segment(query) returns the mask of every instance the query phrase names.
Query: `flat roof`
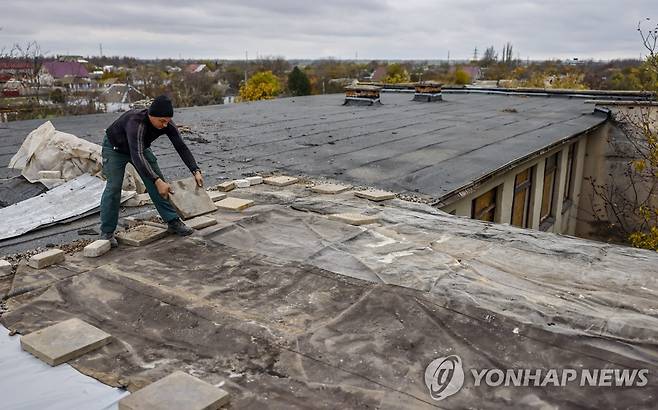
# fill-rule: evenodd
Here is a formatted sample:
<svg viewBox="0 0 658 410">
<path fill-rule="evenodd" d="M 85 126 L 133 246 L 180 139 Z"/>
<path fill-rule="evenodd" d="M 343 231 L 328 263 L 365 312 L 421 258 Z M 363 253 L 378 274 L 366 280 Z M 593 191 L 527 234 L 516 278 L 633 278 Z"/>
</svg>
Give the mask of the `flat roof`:
<svg viewBox="0 0 658 410">
<path fill-rule="evenodd" d="M 359 185 L 375 186 L 396 191 L 420 194 L 437 200 L 517 160 L 603 123 L 607 116 L 595 113 L 593 106 L 578 99 L 496 94 L 444 94 L 442 102 L 425 103 L 412 101 L 409 94 L 386 93 L 382 97 L 383 105 L 367 107 L 343 106 L 344 96 L 339 94 L 288 98 L 251 103 L 185 108 L 176 111 L 175 121 L 191 128 L 192 133 L 184 134 L 200 165 L 211 181 L 224 177 L 238 177 L 244 174 L 280 171 L 290 174 L 335 178 Z M 57 129 L 98 143 L 102 142 L 103 131 L 119 113 L 59 118 L 51 120 Z M 42 119 L 0 124 L 0 167 L 5 168 L 27 134 L 41 124 Z M 166 138 L 160 138 L 153 147 L 166 177 L 187 177 L 187 171 Z"/>
</svg>

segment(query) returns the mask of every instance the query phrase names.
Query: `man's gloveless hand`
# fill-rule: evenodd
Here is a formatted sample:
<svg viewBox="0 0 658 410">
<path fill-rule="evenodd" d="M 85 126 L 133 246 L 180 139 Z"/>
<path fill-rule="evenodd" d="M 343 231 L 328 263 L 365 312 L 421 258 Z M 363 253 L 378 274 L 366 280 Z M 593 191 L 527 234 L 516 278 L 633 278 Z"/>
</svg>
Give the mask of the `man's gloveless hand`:
<svg viewBox="0 0 658 410">
<path fill-rule="evenodd" d="M 169 184 L 163 180 L 159 178 L 155 181 L 155 183 L 156 187 L 161 197 L 165 199 L 168 199 L 169 195 L 174 193 Z"/>
</svg>

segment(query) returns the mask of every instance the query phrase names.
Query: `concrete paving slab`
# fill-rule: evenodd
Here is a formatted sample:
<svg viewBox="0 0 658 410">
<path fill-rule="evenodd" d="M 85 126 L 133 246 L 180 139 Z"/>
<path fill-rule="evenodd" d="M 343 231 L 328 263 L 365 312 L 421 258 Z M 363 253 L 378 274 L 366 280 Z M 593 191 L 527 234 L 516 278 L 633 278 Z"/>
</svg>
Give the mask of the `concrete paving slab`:
<svg viewBox="0 0 658 410">
<path fill-rule="evenodd" d="M 1 258 L 0 263 L 0 277 L 5 276 L 11 274 L 12 270 L 12 266 L 11 263 Z"/>
<path fill-rule="evenodd" d="M 225 193 L 217 191 L 208 191 L 207 190 L 208 194 L 213 202 L 216 202 L 220 200 L 225 199 L 227 195 Z"/>
<path fill-rule="evenodd" d="M 343 213 L 339 214 L 335 214 L 329 215 L 329 219 L 346 223 L 353 225 L 363 225 L 370 224 L 378 222 L 378 218 L 373 216 L 355 213 Z"/>
<path fill-rule="evenodd" d="M 206 216 L 201 216 L 185 221 L 185 224 L 189 227 L 193 229 L 199 230 L 217 224 L 217 220 L 214 218 Z"/>
<path fill-rule="evenodd" d="M 316 185 L 310 188 L 314 192 L 322 194 L 336 194 L 344 192 L 352 188 L 351 185 L 327 184 L 319 184 L 321 185 Z"/>
<path fill-rule="evenodd" d="M 261 176 L 252 176 L 254 177 L 249 177 L 245 178 L 248 182 L 249 180 L 250 185 L 258 185 L 263 183 L 263 177 Z"/>
<path fill-rule="evenodd" d="M 235 211 L 240 211 L 244 209 L 253 205 L 255 201 L 230 197 L 216 203 L 217 208 L 220 209 Z"/>
<path fill-rule="evenodd" d="M 238 179 L 233 181 L 236 187 L 239 188 L 247 188 L 250 186 L 250 182 L 246 179 Z"/>
<path fill-rule="evenodd" d="M 181 180 L 173 181 L 171 185 L 174 193 L 170 195 L 170 201 L 180 215 L 184 219 L 188 219 L 211 212 L 216 210 L 214 203 L 204 188 L 197 186 L 195 179 L 192 176 Z"/>
<path fill-rule="evenodd" d="M 269 177 L 264 179 L 264 183 L 270 185 L 277 186 L 281 186 L 279 187 L 295 184 L 299 179 L 295 177 L 285 176 L 277 176 L 273 177 Z"/>
<path fill-rule="evenodd" d="M 125 231 L 117 232 L 115 236 L 120 243 L 131 246 L 142 246 L 155 241 L 167 235 L 167 229 L 149 225 L 140 225 Z"/>
<path fill-rule="evenodd" d="M 111 249 L 111 245 L 109 240 L 97 240 L 86 246 L 83 250 L 83 256 L 91 258 L 98 257 L 106 253 Z"/>
<path fill-rule="evenodd" d="M 227 192 L 232 190 L 236 187 L 233 181 L 225 181 L 227 182 L 220 183 L 215 186 L 216 189 L 223 192 Z"/>
<path fill-rule="evenodd" d="M 65 259 L 65 255 L 64 251 L 55 248 L 38 254 L 31 257 L 28 262 L 28 266 L 37 269 L 41 269 L 57 263 L 63 262 Z"/>
<path fill-rule="evenodd" d="M 368 190 L 364 191 L 358 191 L 354 193 L 356 197 L 364 198 L 369 200 L 378 202 L 395 198 L 395 193 L 379 190 Z"/>
<path fill-rule="evenodd" d="M 145 387 L 122 399 L 119 403 L 119 410 L 143 410 L 147 409 L 170 410 L 184 409 L 189 410 L 215 410 L 227 404 L 230 399 L 229 393 L 208 383 L 181 371 L 177 371 Z"/>
<path fill-rule="evenodd" d="M 32 354 L 41 360 L 52 366 L 56 366 L 60 364 L 76 358 L 105 345 L 111 341 L 113 336 L 77 318 L 73 318 L 31 333 L 21 337 L 21 345 L 22 349 Z"/>
</svg>

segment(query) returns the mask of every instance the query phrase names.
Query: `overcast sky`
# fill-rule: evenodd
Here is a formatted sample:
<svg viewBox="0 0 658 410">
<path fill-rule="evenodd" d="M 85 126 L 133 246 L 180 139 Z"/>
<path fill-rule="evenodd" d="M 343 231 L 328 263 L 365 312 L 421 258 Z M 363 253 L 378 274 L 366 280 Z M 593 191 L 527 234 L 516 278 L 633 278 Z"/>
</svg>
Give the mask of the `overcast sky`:
<svg viewBox="0 0 658 410">
<path fill-rule="evenodd" d="M 190 0 L 186 1 L 86 0 L 0 0 L 0 47 L 35 40 L 50 54 L 98 55 L 101 42 L 104 55 L 125 55 L 144 58 L 180 58 L 244 59 L 247 50 L 250 58 L 261 56 L 282 56 L 288 58 L 319 58 L 323 57 L 371 59 L 446 59 L 449 52 L 452 59 L 471 58 L 475 47 L 481 52 L 492 44 L 499 52 L 507 40 L 513 44 L 515 57 L 535 59 L 577 57 L 583 59 L 639 58 L 643 52 L 636 29 L 638 21 L 648 17 L 658 23 L 658 0 L 526 0 L 495 1 L 489 0 L 305 0 Z"/>
</svg>

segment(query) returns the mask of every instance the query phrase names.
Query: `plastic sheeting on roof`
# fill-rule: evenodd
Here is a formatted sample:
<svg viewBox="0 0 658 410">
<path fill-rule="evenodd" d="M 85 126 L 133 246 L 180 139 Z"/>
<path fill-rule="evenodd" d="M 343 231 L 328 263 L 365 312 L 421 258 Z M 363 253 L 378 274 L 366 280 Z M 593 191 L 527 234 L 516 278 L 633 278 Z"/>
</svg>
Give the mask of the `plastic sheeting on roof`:
<svg viewBox="0 0 658 410">
<path fill-rule="evenodd" d="M 0 209 L 0 240 L 17 236 L 43 226 L 64 222 L 83 215 L 99 207 L 102 193 L 107 182 L 90 175 L 85 174 L 36 197 L 30 198 L 7 207 Z M 123 193 L 122 201 L 126 200 L 134 195 L 134 190 L 130 193 Z"/>
<path fill-rule="evenodd" d="M 10 410 L 32 410 L 36 409 L 65 410 L 81 409 L 88 410 L 113 410 L 118 409 L 118 401 L 129 393 L 125 391 L 105 385 L 90 377 L 81 374 L 68 364 L 64 364 L 54 367 L 47 365 L 28 353 L 21 350 L 19 337 L 12 337 L 8 335 L 8 330 L 0 324 L 0 389 L 3 393 L 0 397 L 0 408 Z"/>
</svg>

